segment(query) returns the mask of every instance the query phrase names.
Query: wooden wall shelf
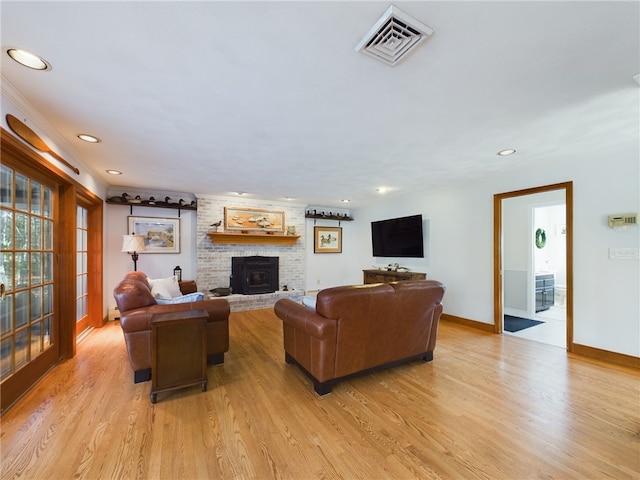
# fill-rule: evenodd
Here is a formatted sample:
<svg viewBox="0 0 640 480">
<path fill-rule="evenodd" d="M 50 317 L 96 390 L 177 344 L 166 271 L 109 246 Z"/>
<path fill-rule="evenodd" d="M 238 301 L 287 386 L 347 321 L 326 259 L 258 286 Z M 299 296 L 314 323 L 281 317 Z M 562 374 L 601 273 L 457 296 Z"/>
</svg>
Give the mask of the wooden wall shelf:
<svg viewBox="0 0 640 480">
<path fill-rule="evenodd" d="M 221 244 L 260 244 L 283 245 L 295 245 L 300 236 L 293 235 L 254 234 L 232 233 L 218 232 L 210 232 L 206 234 L 211 238 L 212 243 Z"/>
<path fill-rule="evenodd" d="M 321 219 L 331 220 L 344 221 L 353 221 L 353 218 L 345 215 L 335 214 L 320 214 L 306 213 L 304 218 Z"/>
<path fill-rule="evenodd" d="M 160 202 L 148 203 L 148 201 L 144 202 L 133 202 L 116 201 L 108 199 L 106 202 L 107 204 L 118 205 L 133 207 L 141 207 L 164 208 L 182 210 L 190 210 L 194 211 L 197 210 L 197 205 L 184 204 L 180 205 L 176 203 L 168 203 Z"/>
</svg>

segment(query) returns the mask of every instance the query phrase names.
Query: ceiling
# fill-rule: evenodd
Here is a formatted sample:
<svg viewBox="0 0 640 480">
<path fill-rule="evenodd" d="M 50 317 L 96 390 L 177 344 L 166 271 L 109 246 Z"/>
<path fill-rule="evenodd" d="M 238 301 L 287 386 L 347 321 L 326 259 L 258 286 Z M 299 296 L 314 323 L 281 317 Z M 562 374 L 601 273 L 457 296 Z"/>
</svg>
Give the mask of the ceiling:
<svg viewBox="0 0 640 480">
<path fill-rule="evenodd" d="M 519 2 L 494 1 L 396 2 L 395 6 L 432 28 L 436 33 L 394 67 L 353 50 L 391 3 L 354 1 L 244 2 L 13 2 L 1 1 L 2 81 L 16 89 L 66 140 L 66 155 L 111 185 L 224 195 L 240 191 L 262 199 L 283 200 L 286 196 L 310 205 L 343 206 L 341 199 L 350 199 L 349 209 L 384 201 L 375 188 L 388 187 L 387 199 L 537 165 L 547 169 L 561 159 L 591 158 L 595 152 L 638 156 L 640 87 L 632 78 L 640 72 L 640 4 L 636 2 Z M 18 65 L 6 55 L 7 46 L 25 48 L 43 57 L 54 67 L 48 72 L 38 72 Z M 100 144 L 85 144 L 75 137 L 86 132 L 102 138 Z M 501 157 L 495 153 L 506 148 L 518 149 L 515 155 Z M 124 172 L 118 178 L 106 174 L 107 168 Z"/>
</svg>

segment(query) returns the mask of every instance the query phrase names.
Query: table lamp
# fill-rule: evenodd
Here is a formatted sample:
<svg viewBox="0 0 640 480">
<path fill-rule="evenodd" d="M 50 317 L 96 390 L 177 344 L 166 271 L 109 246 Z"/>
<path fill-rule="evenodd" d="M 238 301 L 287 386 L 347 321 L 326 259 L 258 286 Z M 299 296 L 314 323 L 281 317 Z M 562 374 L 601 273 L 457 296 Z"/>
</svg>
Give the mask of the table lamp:
<svg viewBox="0 0 640 480">
<path fill-rule="evenodd" d="M 146 249 L 145 245 L 144 236 L 132 234 L 133 235 L 123 235 L 123 240 L 122 247 L 121 251 L 131 254 L 132 259 L 134 263 L 134 271 L 137 271 L 138 252 L 144 252 Z"/>
</svg>

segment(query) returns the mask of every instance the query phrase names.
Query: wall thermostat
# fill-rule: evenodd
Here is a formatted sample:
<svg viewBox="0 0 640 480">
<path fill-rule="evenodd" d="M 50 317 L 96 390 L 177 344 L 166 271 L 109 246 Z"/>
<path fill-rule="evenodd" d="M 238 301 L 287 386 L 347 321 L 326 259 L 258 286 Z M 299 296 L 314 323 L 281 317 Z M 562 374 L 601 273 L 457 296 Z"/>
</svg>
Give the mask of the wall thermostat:
<svg viewBox="0 0 640 480">
<path fill-rule="evenodd" d="M 638 213 L 627 213 L 625 214 L 617 214 L 608 216 L 608 225 L 611 227 L 617 227 L 629 225 L 638 225 L 637 221 Z"/>
</svg>

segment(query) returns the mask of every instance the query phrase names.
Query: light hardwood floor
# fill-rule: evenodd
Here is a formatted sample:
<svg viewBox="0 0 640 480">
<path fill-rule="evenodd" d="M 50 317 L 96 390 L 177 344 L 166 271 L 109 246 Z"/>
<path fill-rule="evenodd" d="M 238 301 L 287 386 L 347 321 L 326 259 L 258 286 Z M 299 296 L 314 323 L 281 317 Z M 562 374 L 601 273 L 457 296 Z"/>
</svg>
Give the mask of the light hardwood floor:
<svg viewBox="0 0 640 480">
<path fill-rule="evenodd" d="M 61 364 L 1 419 L 2 478 L 50 479 L 97 478 L 232 479 L 383 479 L 436 478 L 445 479 L 605 478 L 640 479 L 640 377 L 637 370 L 572 356 L 560 348 L 511 337 L 494 335 L 442 321 L 433 363 L 416 362 L 337 384 L 330 395 L 317 397 L 310 382 L 295 366 L 284 364 L 281 323 L 270 309 L 231 313 L 230 324 L 231 347 L 223 365 L 208 367 L 209 390 L 203 394 L 198 386 L 158 395 L 157 405 L 149 402 L 150 382 L 134 385 L 121 330 L 117 321 L 92 332 L 79 344 L 77 357 Z"/>
</svg>

